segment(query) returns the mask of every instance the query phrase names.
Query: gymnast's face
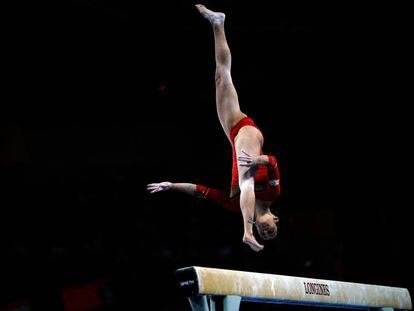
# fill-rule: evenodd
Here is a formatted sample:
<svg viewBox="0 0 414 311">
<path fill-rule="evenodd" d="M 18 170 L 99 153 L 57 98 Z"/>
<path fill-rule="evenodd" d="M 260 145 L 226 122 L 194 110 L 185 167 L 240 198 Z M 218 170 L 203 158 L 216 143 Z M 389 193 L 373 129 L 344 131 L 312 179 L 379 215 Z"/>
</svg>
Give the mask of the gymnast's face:
<svg viewBox="0 0 414 311">
<path fill-rule="evenodd" d="M 263 240 L 269 240 L 275 238 L 277 234 L 277 224 L 279 220 L 279 218 L 271 213 L 266 213 L 268 214 L 263 215 L 258 218 L 256 218 L 256 227 L 260 236 Z"/>
</svg>

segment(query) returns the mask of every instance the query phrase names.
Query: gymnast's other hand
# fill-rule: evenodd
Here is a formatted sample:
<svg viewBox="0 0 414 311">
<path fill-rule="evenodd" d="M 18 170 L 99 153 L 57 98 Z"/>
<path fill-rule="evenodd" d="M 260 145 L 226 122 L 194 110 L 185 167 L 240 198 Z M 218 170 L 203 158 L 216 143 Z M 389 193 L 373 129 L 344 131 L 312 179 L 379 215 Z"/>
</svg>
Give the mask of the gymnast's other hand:
<svg viewBox="0 0 414 311">
<path fill-rule="evenodd" d="M 163 182 L 159 183 L 152 183 L 147 185 L 147 190 L 151 193 L 161 192 L 171 190 L 172 188 L 172 183 L 170 182 Z"/>
<path fill-rule="evenodd" d="M 261 158 L 258 156 L 252 156 L 249 154 L 243 149 L 241 149 L 241 152 L 244 154 L 237 157 L 240 166 L 249 167 L 255 167 L 261 164 L 262 164 L 260 160 Z"/>
</svg>

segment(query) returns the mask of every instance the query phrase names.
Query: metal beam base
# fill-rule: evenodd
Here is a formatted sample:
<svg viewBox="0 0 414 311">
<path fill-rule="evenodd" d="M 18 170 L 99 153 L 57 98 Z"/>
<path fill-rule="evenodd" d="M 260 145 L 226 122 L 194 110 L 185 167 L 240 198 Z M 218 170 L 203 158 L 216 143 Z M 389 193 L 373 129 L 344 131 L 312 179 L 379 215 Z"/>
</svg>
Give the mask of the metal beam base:
<svg viewBox="0 0 414 311">
<path fill-rule="evenodd" d="M 213 296 L 199 295 L 195 295 L 188 298 L 190 304 L 193 311 L 238 311 L 240 306 L 241 298 L 240 296 Z M 383 311 L 389 311 L 388 309 Z"/>
</svg>

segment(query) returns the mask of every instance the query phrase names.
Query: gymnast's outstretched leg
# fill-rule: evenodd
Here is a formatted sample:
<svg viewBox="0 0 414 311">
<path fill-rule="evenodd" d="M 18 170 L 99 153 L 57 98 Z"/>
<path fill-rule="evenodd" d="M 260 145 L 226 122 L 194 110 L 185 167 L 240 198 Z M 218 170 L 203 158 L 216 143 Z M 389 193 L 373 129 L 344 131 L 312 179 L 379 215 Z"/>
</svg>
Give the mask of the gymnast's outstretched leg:
<svg viewBox="0 0 414 311">
<path fill-rule="evenodd" d="M 211 24 L 214 32 L 215 46 L 216 72 L 215 76 L 216 84 L 216 106 L 219 120 L 227 136 L 229 136 L 229 134 L 234 125 L 236 125 L 239 120 L 246 116 L 240 109 L 237 93 L 232 81 L 231 72 L 231 53 L 227 41 L 224 28 L 225 14 L 211 11 L 202 5 L 195 5 L 200 12 Z"/>
<path fill-rule="evenodd" d="M 225 14 L 211 11 L 202 5 L 195 5 L 201 14 L 211 23 L 214 32 L 215 46 L 216 70 L 215 78 L 216 82 L 216 106 L 219 120 L 223 129 L 230 141 L 230 133 L 233 127 L 242 119 L 247 116 L 240 109 L 237 93 L 232 81 L 231 72 L 231 53 L 226 38 L 224 26 Z M 253 250 L 258 251 L 262 250 L 263 246 L 258 243 L 254 237 L 253 232 L 255 205 L 254 180 L 255 170 L 238 165 L 240 193 L 240 205 L 243 216 L 244 226 L 244 231 L 243 242 L 249 245 Z M 246 126 L 240 130 L 235 140 L 235 145 L 236 153 L 239 155 L 242 149 L 246 150 L 250 155 L 259 156 L 263 141 L 262 137 L 258 130 L 250 126 Z"/>
</svg>

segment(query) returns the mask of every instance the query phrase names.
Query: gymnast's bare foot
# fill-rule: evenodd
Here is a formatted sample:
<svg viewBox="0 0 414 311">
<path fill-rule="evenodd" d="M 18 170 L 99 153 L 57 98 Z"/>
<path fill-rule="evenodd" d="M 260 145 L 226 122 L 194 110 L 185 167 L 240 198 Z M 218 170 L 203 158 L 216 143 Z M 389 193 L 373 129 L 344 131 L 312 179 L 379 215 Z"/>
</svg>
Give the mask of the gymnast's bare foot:
<svg viewBox="0 0 414 311">
<path fill-rule="evenodd" d="M 258 252 L 264 249 L 264 246 L 258 243 L 253 235 L 251 235 L 245 234 L 243 237 L 243 243 L 244 243 L 250 246 L 251 249 L 257 252 Z"/>
<path fill-rule="evenodd" d="M 208 9 L 203 5 L 199 4 L 197 4 L 196 7 L 203 17 L 204 17 L 214 26 L 216 26 L 224 24 L 225 16 L 225 14 L 223 13 L 218 12 L 214 12 Z"/>
</svg>

